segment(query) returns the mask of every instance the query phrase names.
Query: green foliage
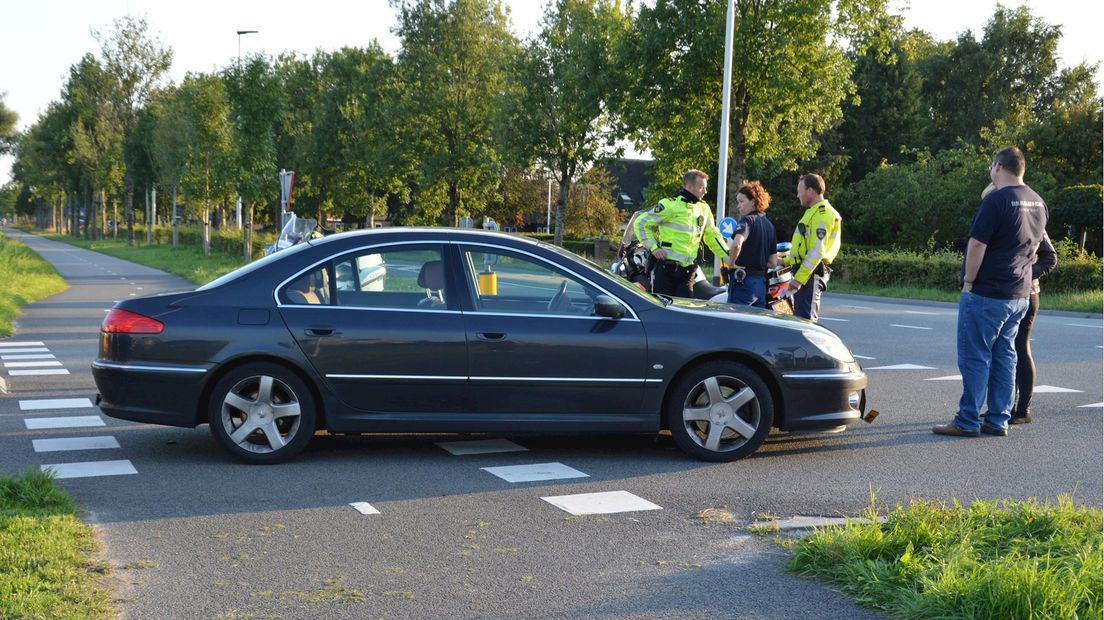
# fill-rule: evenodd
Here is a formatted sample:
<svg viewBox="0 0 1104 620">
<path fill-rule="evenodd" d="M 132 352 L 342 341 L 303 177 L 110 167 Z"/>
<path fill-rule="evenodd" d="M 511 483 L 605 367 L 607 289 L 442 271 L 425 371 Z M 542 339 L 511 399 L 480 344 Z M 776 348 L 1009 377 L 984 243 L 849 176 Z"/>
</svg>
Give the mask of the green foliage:
<svg viewBox="0 0 1104 620">
<path fill-rule="evenodd" d="M 1050 207 L 1051 219 L 1050 229 L 1062 236 L 1071 233 L 1075 235 L 1082 229 L 1093 229 L 1100 231 L 1102 224 L 1101 207 L 1104 202 L 1104 186 L 1097 184 L 1065 187 L 1055 193 L 1052 199 L 1048 201 Z"/>
<path fill-rule="evenodd" d="M 613 180 L 603 168 L 591 168 L 578 183 L 573 185 L 569 201 L 570 207 L 566 223 L 566 230 L 576 236 L 609 238 L 616 235 L 624 219 L 616 207 L 616 202 L 613 197 Z"/>
<path fill-rule="evenodd" d="M 10 239 L 0 232 L 0 273 L 11 274 L 19 274 L 19 278 L 0 278 L 0 337 L 10 335 L 12 331 L 12 322 L 22 306 L 66 289 L 67 285 L 54 268 L 26 246 Z"/>
<path fill-rule="evenodd" d="M 229 122 L 234 148 L 236 168 L 232 177 L 245 205 L 266 204 L 279 195 L 276 171 L 276 132 L 286 105 L 286 94 L 270 62 L 264 56 L 253 56 L 242 65 L 235 65 L 224 73 L 222 81 L 230 107 Z"/>
<path fill-rule="evenodd" d="M 878 523 L 876 510 L 869 509 L 862 520 L 851 521 L 847 526 L 822 528 L 796 544 L 788 569 L 800 574 L 824 577 L 862 604 L 907 618 L 1097 618 L 1104 612 L 1102 572 L 1102 514 L 1098 508 L 1078 507 L 1065 495 L 1052 504 L 1034 500 L 974 501 L 967 507 L 916 500 L 887 514 L 883 523 Z"/>
<path fill-rule="evenodd" d="M 16 135 L 16 124 L 18 119 L 18 115 L 6 106 L 4 102 L 5 93 L 0 92 L 0 154 L 6 154 L 10 152 L 14 146 Z"/>
</svg>

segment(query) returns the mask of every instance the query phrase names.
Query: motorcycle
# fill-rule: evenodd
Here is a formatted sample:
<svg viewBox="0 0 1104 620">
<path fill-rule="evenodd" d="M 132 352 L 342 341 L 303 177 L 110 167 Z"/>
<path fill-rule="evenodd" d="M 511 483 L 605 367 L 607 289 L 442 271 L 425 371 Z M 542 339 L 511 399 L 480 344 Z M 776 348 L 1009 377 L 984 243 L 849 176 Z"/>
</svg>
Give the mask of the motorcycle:
<svg viewBox="0 0 1104 620">
<path fill-rule="evenodd" d="M 288 248 L 300 243 L 332 234 L 337 231 L 327 229 L 319 225 L 317 220 L 310 218 L 301 218 L 291 213 L 275 243 L 266 247 L 265 252 L 266 256 Z"/>
</svg>

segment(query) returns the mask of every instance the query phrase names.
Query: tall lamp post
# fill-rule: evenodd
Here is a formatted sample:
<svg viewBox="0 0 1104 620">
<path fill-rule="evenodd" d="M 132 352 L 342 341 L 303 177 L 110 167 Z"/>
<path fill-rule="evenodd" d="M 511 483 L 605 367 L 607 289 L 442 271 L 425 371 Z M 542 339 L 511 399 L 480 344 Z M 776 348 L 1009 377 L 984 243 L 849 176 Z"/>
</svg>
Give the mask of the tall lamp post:
<svg viewBox="0 0 1104 620">
<path fill-rule="evenodd" d="M 716 217 L 715 221 L 719 224 L 725 216 L 726 211 L 729 128 L 731 96 L 732 64 L 735 12 L 735 0 L 729 0 L 726 16 L 725 56 L 723 68 L 722 111 L 719 151 L 719 168 L 718 172 Z M 720 264 L 723 257 L 715 256 L 714 263 L 714 279 L 717 283 L 717 276 L 720 272 Z"/>
<path fill-rule="evenodd" d="M 245 262 L 251 261 L 251 214 L 248 213 L 243 226 L 242 209 L 242 199 L 239 193 L 236 202 L 236 218 L 239 229 L 243 231 L 243 253 Z M 255 30 L 237 30 L 238 49 L 237 60 L 237 68 L 240 74 L 241 46 L 241 37 L 248 34 L 259 33 Z"/>
</svg>

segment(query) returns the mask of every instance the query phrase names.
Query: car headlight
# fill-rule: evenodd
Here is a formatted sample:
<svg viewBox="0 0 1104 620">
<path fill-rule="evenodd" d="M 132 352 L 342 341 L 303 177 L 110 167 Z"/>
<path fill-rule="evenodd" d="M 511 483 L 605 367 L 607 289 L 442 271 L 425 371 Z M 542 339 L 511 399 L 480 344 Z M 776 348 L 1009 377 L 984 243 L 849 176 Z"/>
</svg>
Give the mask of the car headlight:
<svg viewBox="0 0 1104 620">
<path fill-rule="evenodd" d="M 802 335 L 813 345 L 822 352 L 834 359 L 847 363 L 854 362 L 852 354 L 848 347 L 836 335 L 817 331 L 807 330 L 802 332 Z"/>
</svg>

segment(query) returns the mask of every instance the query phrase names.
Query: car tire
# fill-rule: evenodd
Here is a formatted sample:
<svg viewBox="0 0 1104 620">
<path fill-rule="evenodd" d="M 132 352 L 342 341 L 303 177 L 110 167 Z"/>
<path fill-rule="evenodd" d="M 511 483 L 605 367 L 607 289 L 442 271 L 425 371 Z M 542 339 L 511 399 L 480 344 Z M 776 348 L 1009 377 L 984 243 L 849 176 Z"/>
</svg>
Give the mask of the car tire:
<svg viewBox="0 0 1104 620">
<path fill-rule="evenodd" d="M 208 420 L 212 433 L 228 452 L 242 461 L 257 464 L 272 464 L 286 461 L 301 452 L 311 440 L 315 432 L 316 408 L 312 394 L 306 383 L 295 373 L 283 366 L 272 363 L 252 363 L 232 370 L 219 380 L 212 391 L 208 406 Z"/>
<path fill-rule="evenodd" d="M 728 361 L 713 361 L 696 366 L 677 380 L 667 401 L 666 419 L 674 440 L 681 450 L 698 459 L 716 462 L 727 462 L 743 458 L 755 452 L 764 442 L 772 427 L 774 406 L 771 391 L 759 374 L 744 365 Z"/>
</svg>

